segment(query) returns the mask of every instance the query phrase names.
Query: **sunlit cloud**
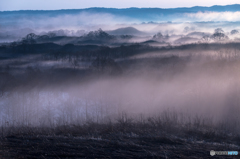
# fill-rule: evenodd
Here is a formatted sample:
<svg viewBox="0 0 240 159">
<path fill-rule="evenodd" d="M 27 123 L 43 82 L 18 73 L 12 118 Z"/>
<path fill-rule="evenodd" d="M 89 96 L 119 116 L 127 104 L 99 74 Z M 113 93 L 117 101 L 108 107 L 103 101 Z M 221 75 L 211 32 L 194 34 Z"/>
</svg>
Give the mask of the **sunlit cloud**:
<svg viewBox="0 0 240 159">
<path fill-rule="evenodd" d="M 205 12 L 191 13 L 187 13 L 183 15 L 185 16 L 183 16 L 186 20 L 195 21 L 239 21 L 240 19 L 240 13 L 239 11 L 237 12 Z"/>
</svg>

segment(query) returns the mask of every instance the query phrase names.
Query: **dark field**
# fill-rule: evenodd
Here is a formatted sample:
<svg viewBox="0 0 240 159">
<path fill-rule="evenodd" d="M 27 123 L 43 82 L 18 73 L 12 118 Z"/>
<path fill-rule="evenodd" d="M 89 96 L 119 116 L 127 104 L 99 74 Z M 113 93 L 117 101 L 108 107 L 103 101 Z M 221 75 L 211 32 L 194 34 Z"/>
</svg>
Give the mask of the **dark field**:
<svg viewBox="0 0 240 159">
<path fill-rule="evenodd" d="M 193 124 L 180 127 L 175 124 L 175 126 L 160 125 L 156 125 L 153 123 L 135 123 L 131 122 L 127 123 L 119 123 L 97 124 L 91 123 L 80 126 L 63 126 L 54 128 L 10 128 L 5 130 L 9 135 L 1 138 L 0 157 L 4 159 L 7 158 L 214 158 L 210 156 L 210 150 L 221 151 L 240 151 L 240 136 L 210 128 L 203 126 L 199 127 Z M 237 156 L 217 156 L 217 158 L 237 158 Z"/>
</svg>

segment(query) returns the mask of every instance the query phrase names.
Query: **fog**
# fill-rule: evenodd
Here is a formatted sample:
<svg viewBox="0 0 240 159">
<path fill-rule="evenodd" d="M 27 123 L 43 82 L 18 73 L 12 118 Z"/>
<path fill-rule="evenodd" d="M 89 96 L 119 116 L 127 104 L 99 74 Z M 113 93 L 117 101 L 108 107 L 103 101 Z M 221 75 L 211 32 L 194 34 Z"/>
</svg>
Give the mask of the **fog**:
<svg viewBox="0 0 240 159">
<path fill-rule="evenodd" d="M 50 126 L 52 127 L 67 124 L 81 124 L 88 121 L 101 122 L 116 121 L 123 111 L 136 120 L 139 115 L 147 117 L 156 116 L 165 111 L 175 112 L 181 122 L 188 122 L 198 116 L 204 121 L 213 123 L 217 125 L 224 123 L 230 128 L 235 131 L 240 130 L 236 126 L 239 121 L 239 93 L 240 89 L 239 80 L 239 50 L 224 49 L 219 51 L 200 51 L 201 49 L 191 49 L 187 51 L 177 50 L 171 50 L 164 52 L 146 53 L 142 55 L 135 55 L 124 60 L 119 60 L 119 64 L 123 69 L 123 74 L 118 76 L 100 75 L 89 76 L 85 79 L 80 78 L 76 78 L 73 74 L 69 74 L 70 80 L 64 80 L 60 82 L 55 78 L 52 79 L 50 73 L 47 81 L 42 78 L 32 79 L 31 75 L 28 71 L 24 75 L 27 82 L 3 93 L 1 97 L 1 110 L 0 123 L 5 126 Z M 16 78 L 20 79 L 23 77 L 12 74 Z M 123 63 L 131 63 L 130 67 Z M 62 75 L 56 78 L 63 78 Z M 43 67 L 38 65 L 39 68 Z"/>
<path fill-rule="evenodd" d="M 233 132 L 238 132 L 240 120 L 238 116 L 240 109 L 239 104 L 240 86 L 239 82 L 240 54 L 239 41 L 240 37 L 238 23 L 239 12 L 216 12 L 176 13 L 152 18 L 144 19 L 113 13 L 82 12 L 75 14 L 36 13 L 28 14 L 23 11 L 20 15 L 5 13 L 0 14 L 1 21 L 0 32 L 1 39 L 0 54 L 0 126 L 54 127 L 64 125 L 80 125 L 90 122 L 105 123 L 110 122 L 117 122 L 118 118 L 124 113 L 136 121 L 143 115 L 146 119 L 150 117 L 163 116 L 177 117 L 177 121 L 181 124 L 192 122 L 197 118 L 202 122 L 216 128 L 223 127 Z"/>
<path fill-rule="evenodd" d="M 5 12 L 1 12 L 0 17 L 1 21 L 0 28 L 0 35 L 1 39 L 0 42 L 10 42 L 20 40 L 28 34 L 33 33 L 40 35 L 43 35 L 49 32 L 57 33 L 58 36 L 81 36 L 91 31 L 97 30 L 100 28 L 106 32 L 115 30 L 120 28 L 133 27 L 139 30 L 142 34 L 137 36 L 152 36 L 160 32 L 163 34 L 185 36 L 191 32 L 195 32 L 214 33 L 214 29 L 218 28 L 222 28 L 225 32 L 227 34 L 234 30 L 238 30 L 239 12 L 225 11 L 218 12 L 214 11 L 193 12 L 189 13 L 187 9 L 185 13 L 173 11 L 165 16 L 163 14 L 157 14 L 152 11 L 148 11 L 140 10 L 139 12 L 144 15 L 146 11 L 146 17 L 142 17 L 137 14 L 133 13 L 129 15 L 121 13 L 125 10 L 119 10 L 115 11 L 110 9 L 92 8 L 94 9 L 76 10 L 43 11 L 27 11 Z M 136 34 L 127 32 L 125 34 L 135 35 Z M 125 9 L 128 13 L 128 9 Z"/>
<path fill-rule="evenodd" d="M 187 13 L 186 16 L 188 18 L 190 18 L 191 22 L 192 20 L 199 21 L 230 21 L 234 22 L 235 21 L 239 21 L 239 18 L 240 12 L 200 12 L 196 13 Z M 188 21 L 189 19 L 184 19 Z"/>
</svg>

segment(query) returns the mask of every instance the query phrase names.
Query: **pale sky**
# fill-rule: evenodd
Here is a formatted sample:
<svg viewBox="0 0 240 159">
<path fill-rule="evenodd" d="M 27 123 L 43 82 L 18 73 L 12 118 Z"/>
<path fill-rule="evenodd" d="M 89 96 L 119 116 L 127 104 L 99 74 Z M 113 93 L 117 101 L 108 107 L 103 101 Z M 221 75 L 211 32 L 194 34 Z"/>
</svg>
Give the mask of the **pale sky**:
<svg viewBox="0 0 240 159">
<path fill-rule="evenodd" d="M 0 11 L 15 10 L 46 10 L 67 9 L 77 9 L 95 7 L 117 8 L 126 8 L 133 7 L 146 8 L 150 7 L 153 8 L 166 8 L 185 7 L 200 6 L 204 6 L 221 5 L 238 4 L 240 0 L 0 0 Z"/>
</svg>

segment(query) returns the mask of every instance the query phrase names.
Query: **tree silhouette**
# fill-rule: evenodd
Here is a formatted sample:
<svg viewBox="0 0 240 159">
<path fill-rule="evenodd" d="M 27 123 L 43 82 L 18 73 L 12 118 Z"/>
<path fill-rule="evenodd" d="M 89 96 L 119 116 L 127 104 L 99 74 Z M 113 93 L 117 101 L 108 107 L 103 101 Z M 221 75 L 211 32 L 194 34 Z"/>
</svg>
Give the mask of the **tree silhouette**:
<svg viewBox="0 0 240 159">
<path fill-rule="evenodd" d="M 163 38 L 163 34 L 162 36 L 161 32 L 157 33 L 157 34 L 153 36 L 153 39 L 159 39 Z"/>
<path fill-rule="evenodd" d="M 234 35 L 239 33 L 239 31 L 237 30 L 232 30 L 231 33 L 231 35 Z"/>
<path fill-rule="evenodd" d="M 216 30 L 215 28 L 215 31 L 213 35 L 212 34 L 211 39 L 215 40 L 216 41 L 222 41 L 227 40 L 230 38 L 228 36 L 224 34 L 224 32 L 221 28 L 217 28 Z"/>
<path fill-rule="evenodd" d="M 32 33 L 28 34 L 27 36 L 22 39 L 21 44 L 35 44 L 36 42 L 36 40 L 38 37 L 36 34 Z"/>
<path fill-rule="evenodd" d="M 122 73 L 122 69 L 121 68 L 113 59 L 109 58 L 104 58 L 106 57 L 102 58 L 98 57 L 91 63 L 93 64 L 89 67 L 93 70 L 101 73 L 113 74 L 112 75 L 116 74 L 120 74 Z"/>
</svg>

